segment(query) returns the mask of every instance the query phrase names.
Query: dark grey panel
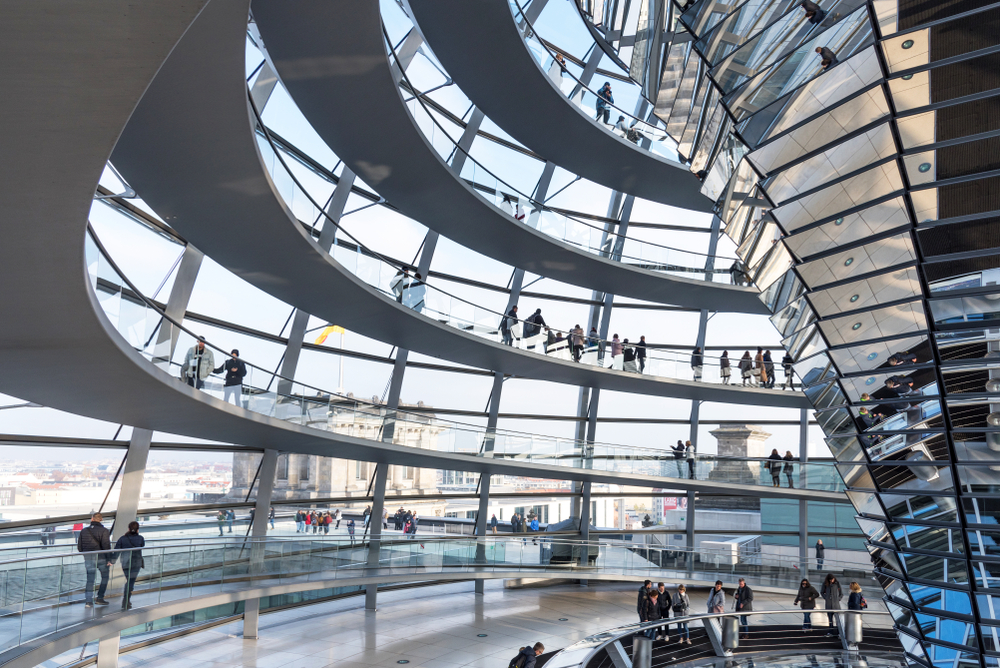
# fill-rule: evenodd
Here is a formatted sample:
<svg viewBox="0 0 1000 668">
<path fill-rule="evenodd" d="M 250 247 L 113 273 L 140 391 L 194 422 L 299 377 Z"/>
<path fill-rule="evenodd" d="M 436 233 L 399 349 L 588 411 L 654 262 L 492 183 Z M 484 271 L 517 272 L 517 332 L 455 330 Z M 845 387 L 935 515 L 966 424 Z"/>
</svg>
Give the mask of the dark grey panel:
<svg viewBox="0 0 1000 668">
<path fill-rule="evenodd" d="M 266 46 L 283 83 L 318 133 L 353 171 L 404 214 L 463 245 L 511 265 L 561 281 L 617 295 L 696 308 L 749 313 L 766 313 L 754 289 L 683 278 L 632 267 L 579 249 L 514 220 L 457 177 L 428 142 L 405 107 L 384 47 L 378 3 L 344 0 L 256 0 L 253 11 Z M 573 140 L 593 163 L 610 167 L 617 157 L 604 153 L 586 137 Z M 695 184 L 691 191 L 705 204 L 709 201 L 697 193 L 697 181 L 685 170 L 670 166 L 669 176 L 656 176 L 662 188 L 673 188 L 689 177 Z M 506 6 L 502 7 L 522 55 L 529 60 Z M 558 112 L 567 118 L 577 115 L 566 101 L 556 99 Z M 631 144 L 595 127 L 590 132 L 608 135 L 608 141 Z M 518 106 L 530 102 L 532 94 L 520 92 Z M 550 116 L 556 125 L 564 125 L 556 116 Z"/>
<path fill-rule="evenodd" d="M 519 141 L 565 168 L 608 187 L 668 205 L 700 211 L 710 211 L 714 203 L 700 194 L 700 183 L 686 168 L 653 155 L 604 129 L 568 101 L 539 66 L 524 44 L 513 18 L 507 0 L 410 0 L 410 5 L 423 33 L 437 57 L 466 94 L 495 122 Z"/>
</svg>

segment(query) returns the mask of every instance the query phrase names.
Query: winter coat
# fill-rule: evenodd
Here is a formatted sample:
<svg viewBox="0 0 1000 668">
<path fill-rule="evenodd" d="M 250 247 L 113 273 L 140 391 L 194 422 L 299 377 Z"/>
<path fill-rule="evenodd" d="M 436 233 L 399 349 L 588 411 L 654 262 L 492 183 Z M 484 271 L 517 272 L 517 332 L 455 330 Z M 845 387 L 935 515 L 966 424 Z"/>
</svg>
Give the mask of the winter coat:
<svg viewBox="0 0 1000 668">
<path fill-rule="evenodd" d="M 707 603 L 707 609 L 708 613 L 712 613 L 714 608 L 720 607 L 724 612 L 726 596 L 724 590 L 721 589 L 717 591 L 714 588 L 710 591 Z"/>
<path fill-rule="evenodd" d="M 643 584 L 638 591 L 637 608 L 637 613 L 642 615 L 643 611 L 643 607 L 648 597 L 649 589 Z"/>
<path fill-rule="evenodd" d="M 612 339 L 611 346 L 611 350 L 612 358 L 622 354 L 623 349 L 623 345 L 619 339 Z"/>
<path fill-rule="evenodd" d="M 841 610 L 841 601 L 843 597 L 842 590 L 839 582 L 835 582 L 831 584 L 824 583 L 821 590 L 821 594 L 825 601 L 825 608 L 828 610 Z"/>
<path fill-rule="evenodd" d="M 197 378 L 203 380 L 207 378 L 215 369 L 214 358 L 211 350 L 207 346 L 200 352 L 200 362 L 198 363 Z M 186 379 L 194 374 L 195 370 L 192 368 L 198 355 L 197 344 L 187 351 L 182 367 L 182 377 Z"/>
<path fill-rule="evenodd" d="M 526 657 L 523 663 L 523 668 L 535 668 L 536 656 L 533 647 L 530 645 L 521 649 L 519 654 L 522 654 Z"/>
<path fill-rule="evenodd" d="M 674 593 L 671 599 L 671 608 L 674 613 L 674 617 L 685 616 L 687 615 L 690 608 L 690 601 L 687 594 L 678 591 Z"/>
<path fill-rule="evenodd" d="M 224 386 L 231 386 L 242 385 L 242 379 L 246 376 L 247 372 L 245 364 L 242 360 L 238 358 L 230 357 L 220 366 L 213 371 L 216 373 L 226 372 Z"/>
<path fill-rule="evenodd" d="M 126 572 L 137 572 L 144 567 L 144 560 L 140 549 L 134 549 L 144 547 L 145 543 L 143 536 L 138 534 L 126 533 L 117 540 L 115 546 L 115 550 L 121 551 L 115 554 L 116 558 L 120 557 L 122 570 Z"/>
<path fill-rule="evenodd" d="M 663 592 L 658 592 L 658 597 L 657 602 L 661 619 L 666 619 L 670 617 L 670 614 L 672 598 L 670 593 L 665 588 Z"/>
<path fill-rule="evenodd" d="M 489 525 L 490 523 L 491 528 L 496 528 L 498 524 L 498 520 L 494 515 L 491 519 Z"/>
<path fill-rule="evenodd" d="M 739 367 L 742 372 L 749 372 L 752 368 L 752 360 L 748 357 L 745 356 L 740 359 L 739 363 Z"/>
<path fill-rule="evenodd" d="M 77 548 L 79 552 L 85 552 L 111 550 L 110 535 L 110 531 L 99 522 L 92 522 L 89 526 L 80 531 Z"/>
<path fill-rule="evenodd" d="M 531 530 L 537 532 L 539 529 L 539 523 L 537 518 L 533 518 L 530 524 L 530 526 Z"/>
<path fill-rule="evenodd" d="M 823 559 L 825 555 L 825 545 L 817 542 L 815 546 L 816 555 L 816 559 Z"/>
<path fill-rule="evenodd" d="M 597 92 L 597 100 L 596 109 L 603 109 L 607 108 L 609 104 L 614 104 L 614 99 L 611 90 L 603 87 Z"/>
<path fill-rule="evenodd" d="M 661 618 L 661 614 L 658 600 L 654 602 L 652 598 L 648 597 L 643 601 L 642 609 L 640 613 L 641 621 L 656 621 Z"/>
<path fill-rule="evenodd" d="M 742 612 L 752 611 L 753 591 L 747 584 L 742 587 L 737 588 L 734 596 L 735 600 L 735 610 Z"/>
<path fill-rule="evenodd" d="M 635 347 L 635 354 L 637 359 L 645 359 L 647 356 L 646 344 L 640 341 Z"/>
<path fill-rule="evenodd" d="M 582 327 L 578 328 L 574 328 L 571 332 L 571 345 L 576 346 L 583 346 L 585 337 Z"/>
<path fill-rule="evenodd" d="M 690 363 L 692 368 L 696 367 L 703 366 L 704 358 L 703 354 L 700 352 L 692 353 Z"/>
<path fill-rule="evenodd" d="M 848 610 L 862 610 L 862 599 L 863 597 L 861 592 L 851 592 L 848 598 Z"/>
<path fill-rule="evenodd" d="M 764 367 L 767 374 L 768 378 L 774 378 L 774 364 L 769 351 L 763 354 Z"/>
<path fill-rule="evenodd" d="M 630 346 L 628 347 L 623 347 L 622 351 L 623 357 L 623 362 L 634 362 L 636 357 L 634 349 Z"/>
<path fill-rule="evenodd" d="M 794 603 L 800 605 L 801 609 L 806 610 L 811 610 L 816 608 L 816 599 L 818 599 L 820 595 L 812 584 L 805 587 L 800 587 Z"/>
<path fill-rule="evenodd" d="M 720 359 L 720 369 L 730 369 L 730 361 L 728 357 L 724 355 Z"/>
<path fill-rule="evenodd" d="M 794 457 L 790 455 L 786 455 L 783 459 L 785 462 L 783 469 L 784 473 L 792 473 L 794 470 Z"/>
<path fill-rule="evenodd" d="M 773 453 L 768 457 L 765 467 L 774 475 L 780 474 L 781 464 L 782 459 L 780 455 L 781 454 Z"/>
</svg>

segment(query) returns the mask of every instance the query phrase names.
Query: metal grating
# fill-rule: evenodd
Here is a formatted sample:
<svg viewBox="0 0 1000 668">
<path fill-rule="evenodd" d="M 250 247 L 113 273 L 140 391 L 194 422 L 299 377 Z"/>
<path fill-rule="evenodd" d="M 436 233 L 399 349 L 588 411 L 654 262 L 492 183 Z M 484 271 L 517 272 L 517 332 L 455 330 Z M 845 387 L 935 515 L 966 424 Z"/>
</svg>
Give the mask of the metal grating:
<svg viewBox="0 0 1000 668">
<path fill-rule="evenodd" d="M 898 26 L 901 31 L 931 22 L 942 20 L 955 15 L 989 6 L 994 3 L 990 0 L 898 0 Z"/>
</svg>

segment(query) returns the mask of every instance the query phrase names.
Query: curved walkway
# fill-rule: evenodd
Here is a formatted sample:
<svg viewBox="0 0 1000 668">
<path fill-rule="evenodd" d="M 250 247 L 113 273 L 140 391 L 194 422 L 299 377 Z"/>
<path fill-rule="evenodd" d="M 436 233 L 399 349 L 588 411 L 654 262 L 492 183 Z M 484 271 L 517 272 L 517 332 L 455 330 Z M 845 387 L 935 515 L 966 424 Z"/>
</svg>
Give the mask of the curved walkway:
<svg viewBox="0 0 1000 668">
<path fill-rule="evenodd" d="M 802 574 L 793 559 L 778 567 L 714 564 L 711 559 L 730 555 L 702 550 L 697 562 L 666 563 L 641 544 L 551 540 L 535 534 L 541 544 L 517 537 L 391 539 L 380 541 L 377 568 L 367 564 L 369 545 L 328 540 L 290 539 L 205 540 L 185 547 L 144 547 L 141 554 L 147 566 L 136 583 L 132 611 L 82 607 L 81 595 L 87 577 L 81 555 L 45 556 L 8 561 L 0 565 L 5 574 L 5 613 L 0 619 L 0 646 L 8 649 L 0 654 L 1 666 L 35 666 L 52 652 L 66 651 L 89 641 L 136 625 L 188 611 L 255 598 L 361 584 L 534 577 L 579 578 L 591 580 L 634 580 L 648 578 L 660 581 L 710 585 L 720 576 L 731 582 L 738 574 L 759 591 L 794 593 Z M 120 601 L 124 582 L 119 566 L 110 571 L 109 599 Z M 570 560 L 573 553 L 590 556 L 588 565 Z M 843 570 L 831 564 L 832 572 L 846 575 Z"/>
<path fill-rule="evenodd" d="M 440 158 L 404 104 L 394 71 L 386 54 L 378 3 L 337 0 L 321 3 L 298 0 L 254 0 L 254 16 L 276 70 L 297 105 L 322 138 L 353 171 L 403 213 L 460 244 L 508 264 L 561 281 L 617 295 L 682 306 L 732 312 L 767 313 L 756 289 L 683 278 L 630 266 L 574 247 L 517 221 L 481 196 Z M 688 171 L 670 165 L 668 173 L 643 172 L 643 178 L 655 179 L 661 191 L 688 179 L 698 184 Z M 589 137 L 575 140 L 586 152 L 588 161 L 606 166 L 620 164 L 617 152 L 602 156 Z M 622 145 L 628 155 L 643 156 L 631 144 L 595 127 L 588 131 Z M 581 122 L 590 123 L 581 114 L 566 111 L 567 101 L 557 100 L 562 114 L 550 116 L 562 126 L 561 116 L 580 116 Z M 502 6 L 524 59 L 531 59 L 516 33 L 509 11 Z M 510 104 L 510 92 L 502 94 L 512 108 L 531 103 L 532 94 L 518 94 L 518 104 Z M 692 188 L 704 210 L 712 204 Z M 468 3 L 471 8 L 488 7 L 489 3 Z"/>
<path fill-rule="evenodd" d="M 730 403 L 803 408 L 809 404 L 802 393 L 707 384 L 610 370 L 543 356 L 485 340 L 422 315 L 394 301 L 358 278 L 324 252 L 284 205 L 262 165 L 250 118 L 244 75 L 244 46 L 212 35 L 245 29 L 234 16 L 184 40 L 161 70 L 126 127 L 112 157 L 115 164 L 139 195 L 168 223 L 217 262 L 259 288 L 307 312 L 381 341 L 447 360 L 517 376 L 643 394 Z M 371 3 L 346 3 L 355 8 L 371 7 Z M 203 66 L 204 61 L 217 64 L 210 69 Z M 412 158 L 400 149 L 402 158 Z"/>
<path fill-rule="evenodd" d="M 588 179 L 614 189 L 667 205 L 704 212 L 711 211 L 714 203 L 700 193 L 701 183 L 685 166 L 662 158 L 616 135 L 571 103 L 529 52 L 512 14 L 513 0 L 490 0 L 479 2 L 460 0 L 411 0 L 409 4 L 424 36 L 443 66 L 473 102 L 511 136 L 555 163 Z"/>
</svg>

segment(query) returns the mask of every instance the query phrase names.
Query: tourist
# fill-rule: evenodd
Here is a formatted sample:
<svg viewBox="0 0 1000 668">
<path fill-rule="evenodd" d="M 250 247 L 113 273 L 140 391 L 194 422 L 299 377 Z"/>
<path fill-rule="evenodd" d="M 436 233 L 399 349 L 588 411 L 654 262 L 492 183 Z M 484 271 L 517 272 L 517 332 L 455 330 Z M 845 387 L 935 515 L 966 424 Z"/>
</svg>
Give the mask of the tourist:
<svg viewBox="0 0 1000 668">
<path fill-rule="evenodd" d="M 789 488 L 794 488 L 793 480 L 794 464 L 795 459 L 790 450 L 786 450 L 786 453 L 784 457 L 784 462 L 783 471 L 785 474 Z"/>
<path fill-rule="evenodd" d="M 821 595 L 824 599 L 827 612 L 828 622 L 830 628 L 829 635 L 836 635 L 836 615 L 835 611 L 841 610 L 841 601 L 843 597 L 841 586 L 834 575 L 832 573 L 827 575 L 821 588 Z"/>
<path fill-rule="evenodd" d="M 754 357 L 755 364 L 753 372 L 757 385 L 763 387 L 767 387 L 767 376 L 764 363 L 763 350 L 762 348 L 758 347 L 756 356 Z"/>
<path fill-rule="evenodd" d="M 296 511 L 295 517 L 296 529 L 296 533 L 300 533 L 304 532 L 305 528 L 304 514 L 301 509 Z"/>
<path fill-rule="evenodd" d="M 223 510 L 219 510 L 216 517 L 220 536 L 224 536 L 224 527 L 228 517 L 227 513 Z"/>
<path fill-rule="evenodd" d="M 826 12 L 820 8 L 818 4 L 809 0 L 803 0 L 799 6 L 805 10 L 805 17 L 811 24 L 819 24 L 826 15 Z"/>
<path fill-rule="evenodd" d="M 641 336 L 639 342 L 635 347 L 636 360 L 637 360 L 639 368 L 639 373 L 643 374 L 645 369 L 647 354 L 647 348 L 645 336 Z"/>
<path fill-rule="evenodd" d="M 658 591 L 654 589 L 649 591 L 648 595 L 644 600 L 640 617 L 640 622 L 652 622 L 659 621 L 660 617 L 660 610 L 658 601 L 659 595 Z M 652 640 L 656 637 L 657 627 L 651 627 L 642 632 L 646 637 Z"/>
<path fill-rule="evenodd" d="M 363 512 L 363 525 L 366 529 L 369 525 L 370 518 L 371 512 L 371 505 L 366 506 Z"/>
<path fill-rule="evenodd" d="M 224 402 L 230 402 L 239 407 L 242 407 L 242 387 L 243 379 L 247 373 L 245 364 L 239 357 L 239 350 L 234 348 L 231 352 L 231 357 L 227 360 L 219 367 L 213 370 L 215 374 L 225 371 L 224 388 Z"/>
<path fill-rule="evenodd" d="M 542 654 L 545 650 L 544 646 L 541 642 L 537 642 L 532 646 L 526 646 L 520 649 L 518 655 L 509 664 L 515 668 L 535 668 L 536 657 Z"/>
<path fill-rule="evenodd" d="M 613 336 L 611 343 L 611 354 L 612 362 L 611 366 L 614 367 L 615 366 L 616 358 L 623 353 L 623 346 L 621 342 L 617 333 L 616 332 Z"/>
<path fill-rule="evenodd" d="M 545 321 L 541 314 L 541 310 L 539 307 L 535 312 L 524 321 L 522 335 L 524 339 L 528 339 L 539 334 L 546 325 Z"/>
<path fill-rule="evenodd" d="M 690 363 L 693 373 L 693 380 L 696 382 L 700 382 L 702 378 L 704 359 L 701 347 L 695 347 L 692 353 Z"/>
<path fill-rule="evenodd" d="M 514 345 L 513 344 L 514 333 L 513 335 L 514 328 L 517 322 L 517 306 L 513 305 L 507 313 L 502 319 L 500 329 L 503 344 L 510 346 Z"/>
<path fill-rule="evenodd" d="M 725 612 L 725 594 L 723 590 L 723 584 L 721 580 L 717 580 L 713 588 L 710 592 L 707 602 L 707 610 L 708 614 L 716 614 Z"/>
<path fill-rule="evenodd" d="M 115 545 L 116 555 L 121 557 L 121 566 L 125 580 L 125 585 L 123 594 L 122 605 L 123 610 L 132 608 L 131 598 L 138 575 L 144 564 L 141 548 L 145 545 L 144 537 L 139 534 L 139 522 L 133 521 L 128 524 L 128 531 L 117 540 Z"/>
<path fill-rule="evenodd" d="M 723 384 L 729 384 L 731 375 L 730 362 L 728 355 L 728 350 L 724 350 L 720 359 L 720 375 Z"/>
<path fill-rule="evenodd" d="M 493 534 L 496 535 L 497 533 L 497 529 L 498 521 L 496 516 L 494 512 L 489 523 Z"/>
<path fill-rule="evenodd" d="M 786 352 L 782 359 L 782 364 L 785 376 L 785 380 L 781 388 L 783 389 L 787 388 L 793 391 L 794 387 L 793 381 L 794 375 L 793 359 L 790 354 Z"/>
<path fill-rule="evenodd" d="M 765 350 L 763 354 L 764 372 L 766 376 L 766 380 L 765 387 L 773 389 L 775 384 L 774 364 L 769 350 Z"/>
<path fill-rule="evenodd" d="M 269 523 L 272 530 L 274 529 L 275 519 L 275 514 L 276 516 L 275 510 L 272 505 L 269 510 L 268 517 Z"/>
<path fill-rule="evenodd" d="M 234 510 L 230 509 L 227 512 L 227 522 L 226 520 L 227 528 L 227 532 L 232 533 L 233 524 L 236 518 Z"/>
<path fill-rule="evenodd" d="M 695 448 L 689 439 L 685 444 L 685 450 L 688 468 L 689 479 L 694 480 L 695 478 L 695 465 L 696 455 Z"/>
<path fill-rule="evenodd" d="M 403 265 L 397 272 L 390 282 L 390 289 L 396 298 L 397 302 L 401 303 L 402 301 L 403 290 L 410 280 L 409 267 Z"/>
<path fill-rule="evenodd" d="M 645 580 L 638 591 L 637 604 L 637 613 L 640 619 L 640 622 L 644 621 L 643 616 L 643 612 L 646 600 L 648 599 L 649 594 L 652 589 L 652 580 Z"/>
<path fill-rule="evenodd" d="M 820 47 L 816 47 L 815 52 L 821 57 L 821 65 L 825 71 L 838 63 L 836 55 L 832 50 L 825 46 Z"/>
<path fill-rule="evenodd" d="M 794 604 L 798 604 L 803 611 L 803 621 L 802 630 L 805 631 L 812 629 L 811 620 L 811 610 L 815 609 L 816 605 L 815 601 L 819 596 L 819 592 L 810 584 L 808 579 L 802 579 L 799 590 L 794 602 Z"/>
<path fill-rule="evenodd" d="M 743 386 L 746 386 L 750 381 L 752 385 L 751 379 L 753 366 L 749 351 L 746 351 L 740 360 L 739 365 L 741 373 Z"/>
<path fill-rule="evenodd" d="M 748 612 L 752 611 L 752 604 L 754 596 L 752 590 L 746 583 L 745 579 L 741 577 L 738 581 L 738 586 L 734 593 L 734 610 L 738 612 Z M 742 638 L 749 639 L 749 623 L 747 615 L 740 615 L 740 622 Z"/>
<path fill-rule="evenodd" d="M 671 608 L 675 618 L 685 617 L 689 614 L 690 602 L 685 585 L 682 584 L 678 586 L 671 600 Z M 677 642 L 682 643 L 691 644 L 689 628 L 686 621 L 677 622 L 679 638 Z M 721 588 L 721 582 L 717 583 Z"/>
<path fill-rule="evenodd" d="M 775 447 L 765 463 L 765 468 L 770 471 L 773 487 L 780 487 L 780 477 L 782 465 L 782 459 L 777 449 Z"/>
<path fill-rule="evenodd" d="M 658 596 L 657 600 L 659 607 L 660 619 L 665 620 L 669 619 L 670 615 L 671 601 L 671 595 L 666 590 L 665 583 L 661 582 L 657 585 Z M 669 624 L 662 626 L 663 630 L 662 640 L 669 643 Z"/>
<path fill-rule="evenodd" d="M 333 523 L 333 518 L 329 511 L 325 511 L 323 518 L 323 533 L 327 535 L 330 533 L 331 524 Z"/>
<path fill-rule="evenodd" d="M 97 593 L 96 604 L 100 606 L 109 605 L 104 598 L 109 583 L 109 568 L 112 563 L 110 532 L 102 525 L 103 517 L 99 512 L 92 515 L 90 525 L 81 531 L 77 546 L 78 551 L 84 554 L 84 563 L 86 571 L 86 582 L 84 592 L 86 608 L 94 607 L 93 591 L 97 572 L 100 572 L 101 578 Z M 86 555 L 91 552 L 105 552 L 102 554 Z"/>
<path fill-rule="evenodd" d="M 629 340 L 625 338 L 622 347 L 623 371 L 635 373 L 638 372 L 636 361 L 635 351 L 633 347 L 629 345 Z"/>
<path fill-rule="evenodd" d="M 350 544 L 353 546 L 355 543 L 355 523 L 353 519 L 349 519 L 346 525 L 349 536 Z"/>
<path fill-rule="evenodd" d="M 679 439 L 674 447 L 671 448 L 674 454 L 674 458 L 677 466 L 678 476 L 680 478 L 684 478 L 682 461 L 685 459 L 685 453 L 686 449 L 684 443 Z"/>
<path fill-rule="evenodd" d="M 203 389 L 205 380 L 215 369 L 213 354 L 211 350 L 206 348 L 204 337 L 199 337 L 198 342 L 187 351 L 181 370 L 181 375 L 187 384 L 198 389 Z"/>
<path fill-rule="evenodd" d="M 600 342 L 600 338 L 598 333 L 596 327 L 592 327 L 589 334 L 587 342 L 587 347 L 599 346 Z"/>
<path fill-rule="evenodd" d="M 818 570 L 822 570 L 823 568 L 825 553 L 825 547 L 823 543 L 822 539 L 818 539 L 815 548 L 817 567 Z"/>
<path fill-rule="evenodd" d="M 848 610 L 860 611 L 868 608 L 867 603 L 862 594 L 862 589 L 858 582 L 852 581 L 849 586 L 850 593 L 848 599 Z"/>
<path fill-rule="evenodd" d="M 342 513 L 339 508 L 335 509 L 334 513 L 335 525 L 334 529 L 339 529 L 340 524 L 342 519 Z"/>
<path fill-rule="evenodd" d="M 597 113 L 595 120 L 602 121 L 605 125 L 609 124 L 610 112 L 610 105 L 614 103 L 610 82 L 605 82 L 597 93 L 596 109 Z"/>
<path fill-rule="evenodd" d="M 572 349 L 572 353 L 574 361 L 579 362 L 583 351 L 585 338 L 583 328 L 578 324 L 570 331 L 570 342 Z"/>
</svg>

